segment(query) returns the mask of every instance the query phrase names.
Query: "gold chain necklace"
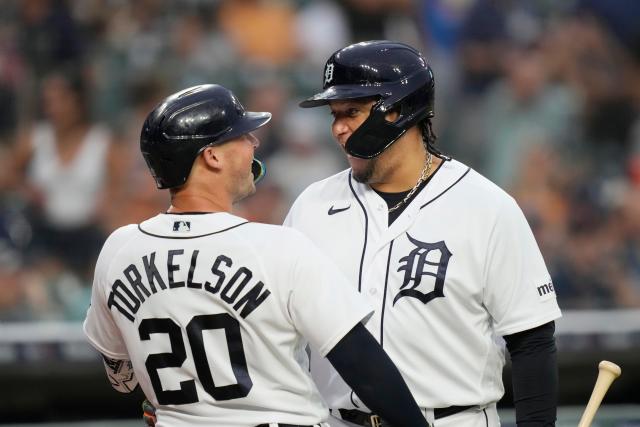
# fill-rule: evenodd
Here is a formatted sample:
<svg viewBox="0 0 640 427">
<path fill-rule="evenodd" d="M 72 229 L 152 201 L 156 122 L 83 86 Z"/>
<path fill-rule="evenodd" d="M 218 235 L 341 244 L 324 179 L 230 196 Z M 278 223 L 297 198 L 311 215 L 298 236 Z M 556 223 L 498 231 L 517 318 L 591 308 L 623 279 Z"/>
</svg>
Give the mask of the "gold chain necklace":
<svg viewBox="0 0 640 427">
<path fill-rule="evenodd" d="M 413 195 L 417 191 L 420 186 L 429 176 L 432 164 L 432 155 L 429 151 L 427 161 L 424 167 L 418 180 L 414 186 L 407 194 L 402 200 L 388 210 L 390 212 L 394 211 L 406 203 Z"/>
</svg>

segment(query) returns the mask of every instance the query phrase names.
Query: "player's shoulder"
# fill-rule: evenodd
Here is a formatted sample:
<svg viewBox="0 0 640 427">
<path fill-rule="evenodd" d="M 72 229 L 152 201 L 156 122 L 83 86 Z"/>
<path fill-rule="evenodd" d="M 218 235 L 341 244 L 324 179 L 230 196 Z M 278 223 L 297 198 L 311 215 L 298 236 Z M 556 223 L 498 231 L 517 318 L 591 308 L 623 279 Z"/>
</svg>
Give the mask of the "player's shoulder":
<svg viewBox="0 0 640 427">
<path fill-rule="evenodd" d="M 124 240 L 127 240 L 135 235 L 138 231 L 138 224 L 129 224 L 117 228 L 108 236 L 105 242 L 105 245 L 116 245 Z"/>
<path fill-rule="evenodd" d="M 138 234 L 138 224 L 129 224 L 128 225 L 122 226 L 113 231 L 107 238 L 103 246 L 102 252 L 114 252 L 118 250 Z"/>
<path fill-rule="evenodd" d="M 238 233 L 242 232 L 244 236 L 249 236 L 242 239 L 242 243 L 246 251 L 252 252 L 257 256 L 269 261 L 269 264 L 279 265 L 287 259 L 289 263 L 297 259 L 316 259 L 319 255 L 318 250 L 313 242 L 304 234 L 300 231 L 291 227 L 279 225 L 275 225 L 252 222 L 248 222 L 242 228 L 242 230 L 238 229 Z"/>
<path fill-rule="evenodd" d="M 336 190 L 348 189 L 349 185 L 351 169 L 346 169 L 326 178 L 315 182 L 311 184 L 303 191 L 299 197 L 314 197 L 326 195 L 334 195 Z"/>
<path fill-rule="evenodd" d="M 439 185 L 447 189 L 446 196 L 438 198 L 434 206 L 440 205 L 444 209 L 452 209 L 477 223 L 476 227 L 490 230 L 497 225 L 519 221 L 523 214 L 515 199 L 505 191 L 486 177 L 472 168 L 459 161 L 451 159 L 445 162 L 437 173 L 445 172 L 439 178 Z"/>
<path fill-rule="evenodd" d="M 350 193 L 350 177 L 351 169 L 347 169 L 321 180 L 310 184 L 296 199 L 293 204 L 292 209 L 302 206 L 322 204 L 328 200 L 334 200 L 342 194 Z"/>
<path fill-rule="evenodd" d="M 482 205 L 492 208 L 500 209 L 501 207 L 515 203 L 515 199 L 499 186 L 483 175 L 474 169 L 459 161 L 452 159 L 445 164 L 445 167 L 456 170 L 463 178 L 464 185 L 461 187 L 464 197 L 471 201 L 475 201 L 482 202 Z"/>
<path fill-rule="evenodd" d="M 255 222 L 249 222 L 244 226 L 242 231 L 249 234 L 256 243 L 275 247 L 283 250 L 289 247 L 295 247 L 299 245 L 305 245 L 311 241 L 301 232 L 292 228 L 280 225 L 267 224 Z"/>
<path fill-rule="evenodd" d="M 106 267 L 116 256 L 125 245 L 132 240 L 133 240 L 138 233 L 138 228 L 137 224 L 130 224 L 118 228 L 108 236 L 100 252 L 96 265 L 96 270 L 106 269 Z"/>
</svg>

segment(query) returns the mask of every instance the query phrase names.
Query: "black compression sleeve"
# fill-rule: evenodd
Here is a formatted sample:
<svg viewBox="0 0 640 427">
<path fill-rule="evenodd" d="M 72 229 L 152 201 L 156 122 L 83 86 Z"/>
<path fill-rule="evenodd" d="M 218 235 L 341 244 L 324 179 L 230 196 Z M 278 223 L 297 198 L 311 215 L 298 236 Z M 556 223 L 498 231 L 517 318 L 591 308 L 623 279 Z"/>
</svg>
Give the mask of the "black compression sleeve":
<svg viewBox="0 0 640 427">
<path fill-rule="evenodd" d="M 399 371 L 384 351 L 362 324 L 358 323 L 351 331 L 344 336 L 328 354 L 327 357 L 333 366 L 345 381 L 365 404 L 375 413 L 391 424 L 397 427 L 427 427 L 427 423 L 411 394 Z"/>
<path fill-rule="evenodd" d="M 541 427 L 555 426 L 558 389 L 557 357 L 554 337 L 555 325 L 553 321 L 541 326 L 504 337 L 511 357 L 513 392 L 517 427 Z"/>
</svg>

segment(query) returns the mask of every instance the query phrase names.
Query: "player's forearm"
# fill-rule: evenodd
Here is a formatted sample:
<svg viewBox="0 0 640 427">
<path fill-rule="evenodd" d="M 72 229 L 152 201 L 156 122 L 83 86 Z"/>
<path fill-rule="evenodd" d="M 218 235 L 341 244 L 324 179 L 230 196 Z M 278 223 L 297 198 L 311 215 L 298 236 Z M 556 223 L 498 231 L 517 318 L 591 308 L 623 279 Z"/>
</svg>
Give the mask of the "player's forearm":
<svg viewBox="0 0 640 427">
<path fill-rule="evenodd" d="M 118 360 L 109 358 L 103 355 L 103 362 L 108 377 L 111 384 L 114 389 L 122 393 L 130 393 L 137 387 L 138 381 L 133 370 L 131 360 Z"/>
<path fill-rule="evenodd" d="M 534 329 L 505 337 L 512 361 L 512 377 L 516 422 L 519 427 L 542 427 L 555 426 L 558 388 L 557 363 L 556 350 L 554 336 L 554 323 L 551 322 Z"/>
<path fill-rule="evenodd" d="M 399 427 L 408 426 L 414 427 L 427 426 L 426 420 L 423 416 L 400 373 L 388 356 L 362 324 L 358 323 L 330 352 L 327 357 L 336 370 L 364 403 L 376 414 L 380 416 L 392 425 Z"/>
</svg>

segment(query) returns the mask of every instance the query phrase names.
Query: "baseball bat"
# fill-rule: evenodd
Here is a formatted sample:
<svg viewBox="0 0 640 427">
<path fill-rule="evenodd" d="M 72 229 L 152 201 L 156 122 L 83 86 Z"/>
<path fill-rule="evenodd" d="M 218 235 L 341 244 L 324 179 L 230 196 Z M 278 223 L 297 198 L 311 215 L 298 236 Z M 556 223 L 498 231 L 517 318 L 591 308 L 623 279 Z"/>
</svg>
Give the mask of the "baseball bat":
<svg viewBox="0 0 640 427">
<path fill-rule="evenodd" d="M 621 374 L 621 368 L 617 365 L 609 361 L 601 361 L 598 366 L 598 376 L 588 403 L 579 422 L 578 427 L 590 427 L 594 418 L 595 414 L 599 407 L 606 393 L 614 380 L 618 378 Z"/>
</svg>

